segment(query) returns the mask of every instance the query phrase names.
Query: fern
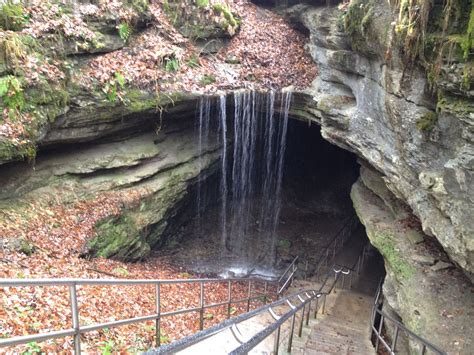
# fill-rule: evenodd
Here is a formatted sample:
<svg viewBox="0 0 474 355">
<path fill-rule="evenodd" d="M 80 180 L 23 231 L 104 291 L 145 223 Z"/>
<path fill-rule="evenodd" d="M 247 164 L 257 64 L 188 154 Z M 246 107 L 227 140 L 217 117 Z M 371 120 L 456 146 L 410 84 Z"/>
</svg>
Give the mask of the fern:
<svg viewBox="0 0 474 355">
<path fill-rule="evenodd" d="M 128 42 L 129 39 L 132 33 L 132 29 L 128 23 L 124 22 L 123 22 L 119 24 L 118 28 L 118 32 L 120 37 L 124 42 Z"/>
</svg>

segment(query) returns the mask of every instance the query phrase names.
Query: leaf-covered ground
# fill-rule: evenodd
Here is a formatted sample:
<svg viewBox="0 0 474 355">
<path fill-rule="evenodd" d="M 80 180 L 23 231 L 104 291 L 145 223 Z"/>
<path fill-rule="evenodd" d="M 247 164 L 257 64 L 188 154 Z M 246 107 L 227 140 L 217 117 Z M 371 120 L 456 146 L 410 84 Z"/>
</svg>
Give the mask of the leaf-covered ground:
<svg viewBox="0 0 474 355">
<path fill-rule="evenodd" d="M 229 9 L 239 25 L 235 30 L 227 30 L 227 45 L 216 54 L 207 54 L 190 39 L 183 36 L 174 25 L 175 21 L 166 10 L 172 0 L 156 0 L 144 7 L 132 7 L 127 1 L 103 0 L 93 4 L 68 4 L 58 1 L 48 2 L 33 0 L 23 10 L 26 19 L 19 30 L 0 30 L 0 47 L 8 47 L 4 54 L 6 70 L 3 74 L 5 92 L 3 96 L 18 96 L 19 102 L 8 105 L 1 99 L 3 114 L 0 120 L 0 143 L 3 136 L 16 146 L 31 144 L 33 149 L 36 132 L 48 121 L 54 120 L 67 110 L 70 96 L 77 92 L 77 87 L 110 100 L 119 100 L 126 104 L 127 89 L 138 87 L 154 91 L 158 94 L 168 94 L 178 92 L 201 92 L 206 93 L 243 88 L 280 88 L 290 86 L 301 88 L 308 87 L 317 74 L 317 70 L 309 55 L 304 48 L 305 38 L 277 15 L 271 11 L 259 8 L 247 1 L 211 0 L 201 7 L 191 0 L 174 0 L 203 23 L 210 22 L 221 24 L 225 19 L 224 12 L 215 11 L 217 5 Z M 123 48 L 115 50 L 104 49 L 105 36 L 90 24 L 100 22 L 117 24 L 111 28 L 124 36 Z M 41 100 L 29 100 L 27 92 L 31 89 L 37 89 L 61 98 L 61 102 Z M 38 114 L 40 105 L 54 104 L 56 111 Z M 84 64 L 82 58 L 78 64 L 74 54 L 91 54 L 92 58 Z M 12 78 L 19 80 L 19 88 L 15 90 L 11 84 Z M 130 3 L 149 3 L 146 1 L 133 1 Z M 141 28 L 137 23 L 145 23 Z"/>
<path fill-rule="evenodd" d="M 0 278 L 87 278 L 154 279 L 184 279 L 202 277 L 206 275 L 192 275 L 161 258 L 150 258 L 139 263 L 125 263 L 101 258 L 88 260 L 79 257 L 81 247 L 89 237 L 94 234 L 93 227 L 96 222 L 105 217 L 118 214 L 122 206 L 136 203 L 141 195 L 136 193 L 130 195 L 111 193 L 101 195 L 94 199 L 80 201 L 66 205 L 57 205 L 53 201 L 29 205 L 28 216 L 2 211 L 0 229 L 2 243 L 22 237 L 35 245 L 35 250 L 29 256 L 20 251 L 16 251 L 3 244 L 0 249 Z M 70 328 L 71 320 L 68 287 L 41 287 L 35 288 L 0 288 L 0 337 L 10 337 Z M 151 286 L 80 286 L 78 290 L 81 326 L 138 316 L 149 315 L 155 313 L 155 288 Z M 109 348 L 115 351 L 140 352 L 154 345 L 155 337 L 155 323 L 151 321 L 88 333 L 82 337 L 83 350 L 89 352 L 99 352 Z M 199 306 L 199 284 L 179 284 L 175 285 L 163 285 L 161 289 L 162 312 Z M 163 318 L 161 340 L 166 343 L 199 330 L 199 316 L 197 312 L 184 315 Z M 0 350 L 7 353 L 20 353 L 38 348 L 43 352 L 72 352 L 72 338 L 65 338 Z M 206 304 L 225 302 L 228 296 L 227 282 L 205 285 Z M 205 310 L 205 327 L 211 326 L 227 317 L 227 306 Z M 233 285 L 232 292 L 234 300 L 246 298 L 248 284 Z M 232 304 L 231 313 L 235 315 L 246 310 L 246 304 Z M 262 292 L 263 284 L 254 285 L 252 293 Z M 252 307 L 260 306 L 262 302 L 252 302 Z"/>
</svg>

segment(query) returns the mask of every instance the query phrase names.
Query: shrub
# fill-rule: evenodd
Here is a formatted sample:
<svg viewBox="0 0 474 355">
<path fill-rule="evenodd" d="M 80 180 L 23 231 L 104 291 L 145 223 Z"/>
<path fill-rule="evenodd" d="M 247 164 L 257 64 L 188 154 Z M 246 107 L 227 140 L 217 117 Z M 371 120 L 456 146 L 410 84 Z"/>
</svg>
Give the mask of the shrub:
<svg viewBox="0 0 474 355">
<path fill-rule="evenodd" d="M 23 7 L 20 3 L 16 3 L 11 0 L 6 0 L 1 7 L 0 16 L 0 25 L 4 30 L 8 30 L 17 31 L 21 30 L 26 21 L 26 16 L 25 16 Z"/>
</svg>

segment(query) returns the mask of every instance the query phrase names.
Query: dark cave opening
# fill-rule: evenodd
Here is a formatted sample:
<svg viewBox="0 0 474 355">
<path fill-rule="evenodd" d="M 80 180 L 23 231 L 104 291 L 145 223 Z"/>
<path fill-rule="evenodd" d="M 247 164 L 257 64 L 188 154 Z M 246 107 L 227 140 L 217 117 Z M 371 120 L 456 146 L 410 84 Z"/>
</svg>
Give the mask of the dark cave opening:
<svg viewBox="0 0 474 355">
<path fill-rule="evenodd" d="M 221 252 L 221 241 L 222 230 L 219 225 L 222 213 L 222 198 L 220 189 L 221 179 L 218 172 L 208 173 L 208 177 L 203 177 L 199 193 L 196 184 L 190 188 L 188 201 L 176 213 L 177 223 L 171 223 L 166 233 L 165 242 L 155 248 L 155 253 L 162 256 L 171 255 L 174 263 L 198 272 L 235 276 L 241 276 L 249 273 L 262 276 L 270 276 L 276 274 L 297 256 L 311 264 L 316 263 L 322 251 L 349 219 L 356 221 L 354 229 L 357 241 L 347 246 L 354 249 L 355 259 L 361 243 L 368 243 L 363 226 L 357 221 L 350 197 L 351 186 L 359 176 L 359 166 L 355 155 L 328 142 L 321 135 L 320 126 L 290 117 L 288 124 L 281 196 L 281 209 L 276 230 L 276 263 L 270 266 L 261 264 L 261 259 L 249 263 L 249 265 L 234 267 L 239 256 Z M 247 249 L 259 256 L 268 253 L 268 245 L 262 241 L 261 226 L 257 213 L 262 202 L 261 191 L 256 187 L 256 195 L 251 202 L 252 213 L 248 221 L 247 235 L 245 241 Z M 228 127 L 234 124 L 233 109 L 228 111 Z M 233 164 L 233 143 L 229 148 L 229 170 Z M 196 214 L 198 192 L 200 196 L 201 212 Z M 257 154 L 255 164 L 259 165 L 264 163 L 262 156 Z M 232 174 L 228 171 L 227 181 L 232 180 Z M 257 137 L 256 141 L 260 143 L 261 137 Z"/>
</svg>

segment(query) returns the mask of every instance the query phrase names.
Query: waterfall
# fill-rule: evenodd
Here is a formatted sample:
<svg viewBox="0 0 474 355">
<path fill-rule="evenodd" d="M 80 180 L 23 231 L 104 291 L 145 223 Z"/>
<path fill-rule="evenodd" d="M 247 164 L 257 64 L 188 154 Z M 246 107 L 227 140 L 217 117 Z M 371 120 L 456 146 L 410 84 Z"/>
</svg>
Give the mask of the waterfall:
<svg viewBox="0 0 474 355">
<path fill-rule="evenodd" d="M 219 123 L 220 141 L 222 146 L 221 161 L 221 177 L 220 186 L 221 208 L 221 218 L 220 222 L 221 228 L 221 243 L 223 248 L 228 249 L 227 240 L 227 198 L 228 194 L 227 181 L 227 124 L 226 103 L 226 99 L 225 95 L 221 94 L 219 98 Z"/>
<path fill-rule="evenodd" d="M 284 160 L 288 122 L 288 114 L 291 103 L 291 92 L 282 92 L 280 99 L 279 115 L 275 114 L 276 95 L 274 91 L 263 93 L 251 91 L 234 92 L 233 124 L 229 124 L 227 114 L 226 97 L 221 94 L 218 100 L 217 118 L 219 140 L 222 146 L 220 161 L 220 218 L 221 242 L 224 253 L 230 252 L 246 263 L 258 261 L 267 264 L 273 264 L 275 260 L 278 222 L 281 208 L 281 198 Z M 209 97 L 200 100 L 199 113 L 199 138 L 198 148 L 201 154 L 209 139 L 209 129 L 211 117 L 211 103 Z M 266 244 L 261 255 L 255 255 L 250 238 L 258 238 Z M 205 192 L 199 180 L 198 189 L 198 212 L 201 213 Z"/>
<path fill-rule="evenodd" d="M 211 101 L 209 97 L 201 97 L 199 105 L 198 135 L 198 151 L 199 157 L 203 157 L 203 156 L 208 149 L 209 141 L 210 120 L 211 114 Z M 202 213 L 205 207 L 205 185 L 202 180 L 203 172 L 203 165 L 201 159 L 199 161 L 199 169 L 200 173 L 198 177 L 197 188 L 197 211 L 199 227 L 199 231 L 202 232 Z"/>
</svg>

